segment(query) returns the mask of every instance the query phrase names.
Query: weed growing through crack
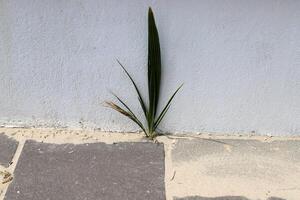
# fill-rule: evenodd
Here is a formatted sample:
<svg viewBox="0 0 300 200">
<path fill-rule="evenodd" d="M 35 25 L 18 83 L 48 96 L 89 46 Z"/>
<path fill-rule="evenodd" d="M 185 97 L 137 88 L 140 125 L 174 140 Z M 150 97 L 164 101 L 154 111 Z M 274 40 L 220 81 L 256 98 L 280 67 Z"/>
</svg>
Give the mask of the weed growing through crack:
<svg viewBox="0 0 300 200">
<path fill-rule="evenodd" d="M 175 96 L 179 90 L 183 85 L 177 88 L 177 89 L 170 98 L 158 116 L 157 109 L 159 101 L 160 92 L 161 74 L 161 59 L 159 38 L 154 16 L 151 8 L 149 8 L 148 15 L 148 89 L 149 105 L 146 105 L 136 84 L 129 73 L 121 63 L 118 59 L 117 61 L 124 71 L 130 80 L 134 87 L 137 93 L 139 102 L 144 114 L 146 121 L 146 128 L 141 121 L 125 103 L 117 95 L 113 94 L 122 107 L 111 101 L 105 101 L 106 105 L 111 108 L 132 120 L 140 127 L 148 138 L 153 139 L 157 136 L 157 127 L 161 122 L 170 107 L 172 101 Z"/>
</svg>

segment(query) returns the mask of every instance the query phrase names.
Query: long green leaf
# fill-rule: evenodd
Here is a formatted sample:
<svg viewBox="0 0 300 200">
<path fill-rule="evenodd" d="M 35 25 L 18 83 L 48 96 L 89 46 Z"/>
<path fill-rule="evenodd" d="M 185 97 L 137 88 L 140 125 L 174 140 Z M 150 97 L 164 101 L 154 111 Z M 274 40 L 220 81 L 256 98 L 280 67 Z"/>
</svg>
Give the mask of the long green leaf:
<svg viewBox="0 0 300 200">
<path fill-rule="evenodd" d="M 171 105 L 171 104 L 167 106 L 165 110 L 164 108 L 164 110 L 161 114 L 159 118 L 157 120 L 154 125 L 154 130 L 156 130 L 156 129 L 162 120 L 169 109 Z"/>
<path fill-rule="evenodd" d="M 155 21 L 154 15 L 151 8 L 149 8 L 148 15 L 148 81 L 149 103 L 149 112 L 148 119 L 150 122 L 149 126 L 153 126 L 154 120 L 156 115 L 159 97 L 160 88 L 161 74 L 161 59 L 160 48 L 159 37 Z"/>
<path fill-rule="evenodd" d="M 136 118 L 135 119 L 138 124 L 142 129 L 144 132 L 145 130 L 145 129 L 142 123 L 141 122 L 132 111 L 129 107 L 130 106 L 128 106 L 124 103 L 125 102 L 121 100 L 116 94 L 112 93 L 115 97 L 128 111 L 129 113 L 130 111 L 130 114 L 134 117 L 132 118 Z"/>
<path fill-rule="evenodd" d="M 145 116 L 147 119 L 148 114 L 147 109 L 145 105 L 144 101 L 138 88 L 136 84 L 128 72 L 118 59 L 116 59 L 119 64 L 122 68 L 131 81 L 134 86 L 135 89 L 138 95 L 138 99 L 139 101 Z"/>
<path fill-rule="evenodd" d="M 173 99 L 177 93 L 181 88 L 183 85 L 184 84 L 180 85 L 170 98 L 169 100 L 162 111 L 159 116 L 155 122 L 154 126 L 154 130 L 155 130 L 162 120 L 167 112 Z"/>
<path fill-rule="evenodd" d="M 146 133 L 145 129 L 142 124 L 135 116 L 131 111 L 127 111 L 122 108 L 116 104 L 112 102 L 107 102 L 106 100 L 106 105 L 114 110 L 127 117 L 133 121 L 145 132 L 145 133 L 147 137 L 147 131 Z M 129 110 L 130 110 L 126 104 L 123 104 L 124 102 L 122 104 Z M 118 100 L 120 100 L 119 98 Z"/>
</svg>

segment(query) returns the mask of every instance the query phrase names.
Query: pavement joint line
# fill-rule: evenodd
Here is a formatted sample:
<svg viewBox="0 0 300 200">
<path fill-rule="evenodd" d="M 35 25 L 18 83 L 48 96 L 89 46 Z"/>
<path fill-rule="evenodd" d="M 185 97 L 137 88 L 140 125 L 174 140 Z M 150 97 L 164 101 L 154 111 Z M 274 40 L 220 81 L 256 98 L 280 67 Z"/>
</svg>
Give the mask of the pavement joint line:
<svg viewBox="0 0 300 200">
<path fill-rule="evenodd" d="M 26 142 L 26 138 L 25 140 L 18 140 L 19 144 L 15 153 L 12 160 L 12 164 L 5 170 L 8 171 L 10 173 L 11 173 L 13 179 L 14 177 L 14 172 L 17 165 L 17 163 L 21 154 L 22 151 L 25 143 Z M 9 185 L 10 185 L 13 180 L 12 178 L 12 180 L 4 184 L 5 185 L 2 190 L 0 194 L 0 200 L 3 200 L 4 198 Z"/>
<path fill-rule="evenodd" d="M 158 138 L 158 142 L 162 143 L 164 145 L 165 161 L 165 190 L 166 200 L 173 200 L 173 196 L 171 192 L 170 191 L 170 185 L 169 183 L 171 182 L 174 175 L 174 172 L 172 164 L 172 155 L 171 157 L 172 151 L 172 145 L 174 144 L 175 140 L 168 140 L 160 138 Z"/>
<path fill-rule="evenodd" d="M 246 135 L 236 134 L 215 134 L 215 135 L 208 133 L 205 133 L 201 134 L 196 134 L 198 135 L 190 134 L 184 134 L 178 135 L 180 134 L 175 134 L 171 135 L 171 134 L 164 136 L 170 139 L 184 139 L 188 140 L 197 139 L 219 140 L 237 139 L 240 140 L 257 140 L 262 142 L 266 142 L 281 141 L 293 140 L 294 141 L 300 141 L 300 136 L 279 136 L 259 135 L 252 135 L 244 134 Z"/>
</svg>

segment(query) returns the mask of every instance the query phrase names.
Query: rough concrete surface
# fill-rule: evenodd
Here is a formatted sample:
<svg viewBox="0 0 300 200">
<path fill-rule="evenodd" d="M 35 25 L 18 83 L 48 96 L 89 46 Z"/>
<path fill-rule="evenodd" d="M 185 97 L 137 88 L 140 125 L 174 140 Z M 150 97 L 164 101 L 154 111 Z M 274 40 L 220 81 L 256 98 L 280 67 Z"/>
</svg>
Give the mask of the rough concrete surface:
<svg viewBox="0 0 300 200">
<path fill-rule="evenodd" d="M 125 200 L 144 199 L 161 200 L 165 199 L 164 174 L 164 151 L 163 145 L 145 142 L 146 143 L 125 143 L 107 144 L 101 143 L 73 145 L 75 144 L 50 144 L 31 141 L 27 141 L 25 144 L 14 173 L 14 179 L 6 192 L 5 200 L 92 200 L 100 199 L 103 200 Z"/>
<path fill-rule="evenodd" d="M 3 165 L 4 167 L 8 167 L 17 149 L 18 145 L 18 141 L 15 140 L 10 138 L 2 133 L 0 133 L 0 165 Z"/>
<path fill-rule="evenodd" d="M 255 140 L 209 139 L 184 139 L 177 140 L 172 151 L 172 164 L 174 172 L 174 177 L 170 189 L 174 192 L 174 196 L 186 197 L 191 196 L 199 196 L 198 199 L 203 199 L 205 197 L 217 197 L 220 199 L 229 198 L 223 196 L 241 196 L 251 199 L 277 199 L 299 200 L 300 196 L 300 141 L 286 140 L 288 141 L 272 141 L 266 142 Z"/>
</svg>

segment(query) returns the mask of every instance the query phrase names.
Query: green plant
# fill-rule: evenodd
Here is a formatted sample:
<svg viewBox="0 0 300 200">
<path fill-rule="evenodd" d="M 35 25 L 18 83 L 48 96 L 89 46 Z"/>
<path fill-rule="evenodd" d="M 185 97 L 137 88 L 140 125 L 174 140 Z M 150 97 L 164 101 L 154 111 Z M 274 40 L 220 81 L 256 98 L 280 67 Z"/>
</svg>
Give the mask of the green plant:
<svg viewBox="0 0 300 200">
<path fill-rule="evenodd" d="M 158 33 L 153 13 L 151 8 L 149 8 L 148 15 L 148 88 L 149 104 L 147 107 L 136 84 L 128 72 L 118 59 L 117 61 L 131 81 L 137 93 L 139 102 L 145 116 L 147 124 L 146 129 L 143 124 L 132 111 L 117 95 L 113 94 L 116 98 L 124 107 L 124 108 L 110 101 L 105 102 L 107 106 L 115 110 L 124 115 L 133 121 L 144 131 L 145 135 L 151 139 L 154 139 L 157 135 L 156 129 L 164 117 L 170 107 L 171 102 L 176 94 L 182 86 L 182 85 L 176 90 L 170 98 L 167 103 L 162 110 L 158 116 L 157 114 L 157 110 L 159 99 L 160 92 L 161 72 L 161 63 L 160 46 Z"/>
</svg>

